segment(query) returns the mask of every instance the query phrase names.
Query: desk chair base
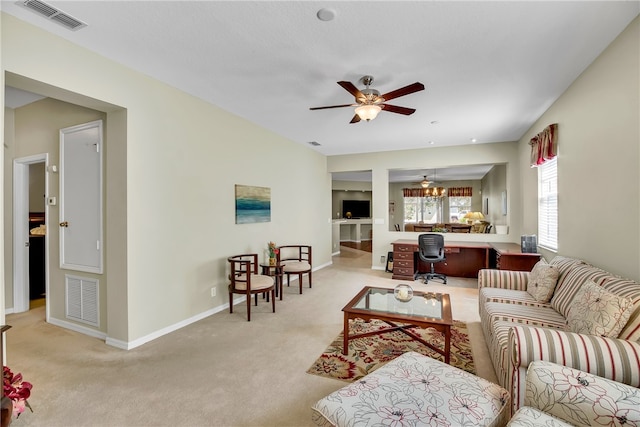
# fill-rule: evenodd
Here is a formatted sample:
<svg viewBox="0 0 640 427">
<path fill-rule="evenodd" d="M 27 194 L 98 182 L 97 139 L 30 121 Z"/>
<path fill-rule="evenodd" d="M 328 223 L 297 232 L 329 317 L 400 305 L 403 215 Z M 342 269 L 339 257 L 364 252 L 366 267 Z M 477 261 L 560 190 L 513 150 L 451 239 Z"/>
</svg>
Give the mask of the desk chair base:
<svg viewBox="0 0 640 427">
<path fill-rule="evenodd" d="M 443 281 L 443 284 L 447 284 L 447 276 L 443 274 L 437 273 L 436 273 L 434 268 L 434 264 L 432 262 L 431 267 L 431 271 L 426 273 L 416 273 L 414 279 L 415 280 L 419 280 L 417 279 L 422 278 L 424 279 L 424 283 L 427 284 L 430 279 L 434 279 L 435 278 L 439 279 Z"/>
</svg>

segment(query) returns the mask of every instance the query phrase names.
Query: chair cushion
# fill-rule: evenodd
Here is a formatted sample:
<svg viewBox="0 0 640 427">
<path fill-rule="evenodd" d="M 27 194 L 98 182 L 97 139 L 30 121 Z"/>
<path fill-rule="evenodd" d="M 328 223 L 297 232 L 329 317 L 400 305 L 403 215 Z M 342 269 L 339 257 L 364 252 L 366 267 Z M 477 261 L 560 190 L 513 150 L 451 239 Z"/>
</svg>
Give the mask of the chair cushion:
<svg viewBox="0 0 640 427">
<path fill-rule="evenodd" d="M 559 272 L 558 268 L 553 265 L 547 264 L 545 260 L 540 260 L 533 268 L 529 277 L 527 287 L 527 291 L 536 301 L 545 303 L 550 301 L 555 289 L 558 278 Z"/>
<path fill-rule="evenodd" d="M 283 272 L 288 273 L 293 273 L 306 272 L 311 270 L 311 266 L 308 262 L 304 261 L 284 261 Z"/>
<path fill-rule="evenodd" d="M 592 281 L 588 281 L 582 287 L 573 300 L 567 319 L 567 325 L 569 330 L 573 332 L 615 338 L 626 324 L 631 313 L 632 301 L 628 298 L 622 297 L 614 294 L 599 286 Z"/>
<path fill-rule="evenodd" d="M 274 286 L 274 279 L 272 276 L 251 274 L 251 290 L 256 290 L 267 289 Z M 242 275 L 237 277 L 236 280 L 236 289 L 241 290 L 247 290 L 246 281 L 246 275 Z"/>
</svg>

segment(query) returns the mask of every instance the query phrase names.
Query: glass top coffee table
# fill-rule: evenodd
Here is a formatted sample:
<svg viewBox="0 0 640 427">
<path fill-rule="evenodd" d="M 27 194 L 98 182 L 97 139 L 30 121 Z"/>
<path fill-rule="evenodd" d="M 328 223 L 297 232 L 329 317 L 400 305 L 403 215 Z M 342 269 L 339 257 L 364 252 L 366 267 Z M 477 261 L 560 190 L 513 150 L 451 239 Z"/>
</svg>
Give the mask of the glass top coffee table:
<svg viewBox="0 0 640 427">
<path fill-rule="evenodd" d="M 445 363 L 450 363 L 450 347 L 452 319 L 450 299 L 448 294 L 413 291 L 413 297 L 407 302 L 400 301 L 395 298 L 393 289 L 371 287 L 366 286 L 342 309 L 344 313 L 343 354 L 348 355 L 348 340 L 384 333 L 395 330 L 400 330 L 415 340 L 444 356 Z M 379 319 L 388 324 L 389 328 L 359 334 L 349 335 L 349 320 L 359 318 L 365 320 Z M 444 349 L 439 348 L 424 340 L 409 329 L 417 326 L 423 328 L 433 328 L 443 334 L 445 338 Z"/>
</svg>

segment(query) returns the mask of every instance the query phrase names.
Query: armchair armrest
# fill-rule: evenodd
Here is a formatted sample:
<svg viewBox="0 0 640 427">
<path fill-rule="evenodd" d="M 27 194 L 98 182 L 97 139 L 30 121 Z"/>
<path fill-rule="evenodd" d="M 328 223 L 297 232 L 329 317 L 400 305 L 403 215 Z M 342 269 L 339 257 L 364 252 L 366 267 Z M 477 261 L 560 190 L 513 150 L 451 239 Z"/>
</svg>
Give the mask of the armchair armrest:
<svg viewBox="0 0 640 427">
<path fill-rule="evenodd" d="M 509 331 L 510 364 L 512 384 L 512 393 L 515 410 L 524 402 L 524 383 L 527 369 L 532 362 L 539 361 L 553 362 L 568 367 L 576 369 L 634 387 L 640 387 L 640 343 L 624 340 L 575 333 L 554 329 L 522 325 L 515 325 Z"/>
<path fill-rule="evenodd" d="M 535 408 L 545 413 L 561 419 L 573 425 L 618 425 L 622 420 L 631 425 L 637 425 L 640 420 L 640 412 L 637 407 L 640 403 L 640 389 L 636 388 L 578 370 L 550 362 L 536 361 L 530 364 L 527 372 L 524 405 Z"/>
<path fill-rule="evenodd" d="M 530 272 L 524 271 L 498 270 L 499 269 L 480 269 L 478 275 L 478 288 L 487 287 L 526 291 Z"/>
</svg>

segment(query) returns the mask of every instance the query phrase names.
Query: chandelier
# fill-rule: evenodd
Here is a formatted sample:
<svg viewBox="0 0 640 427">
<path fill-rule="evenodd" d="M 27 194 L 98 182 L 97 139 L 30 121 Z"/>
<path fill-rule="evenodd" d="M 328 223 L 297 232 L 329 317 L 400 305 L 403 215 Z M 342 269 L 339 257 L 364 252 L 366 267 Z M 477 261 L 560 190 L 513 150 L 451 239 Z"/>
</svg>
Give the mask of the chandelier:
<svg viewBox="0 0 640 427">
<path fill-rule="evenodd" d="M 445 196 L 446 194 L 446 189 L 443 187 L 433 187 L 429 188 L 425 188 L 424 191 L 424 197 L 437 198 L 441 198 Z"/>
<path fill-rule="evenodd" d="M 443 187 L 434 187 L 428 188 L 432 182 L 427 181 L 426 176 L 423 177 L 425 178 L 421 183 L 422 188 L 423 186 L 423 191 L 424 197 L 435 198 L 440 198 L 444 197 L 446 193 L 446 189 Z M 437 170 L 434 170 L 434 182 L 436 182 Z"/>
</svg>

